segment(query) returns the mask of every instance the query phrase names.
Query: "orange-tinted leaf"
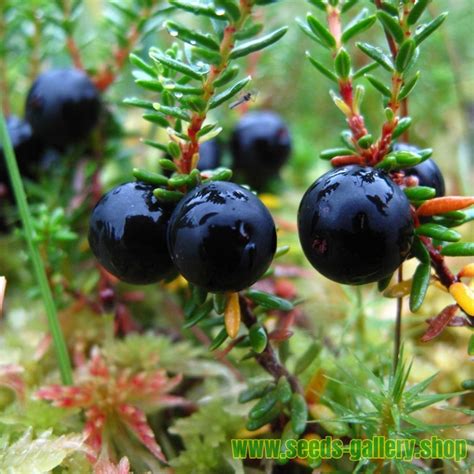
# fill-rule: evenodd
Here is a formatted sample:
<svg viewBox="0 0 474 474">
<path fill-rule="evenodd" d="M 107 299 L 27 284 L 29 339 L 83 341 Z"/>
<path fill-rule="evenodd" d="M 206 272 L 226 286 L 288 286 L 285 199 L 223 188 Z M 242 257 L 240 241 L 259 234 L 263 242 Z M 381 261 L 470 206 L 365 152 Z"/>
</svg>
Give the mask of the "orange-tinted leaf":
<svg viewBox="0 0 474 474">
<path fill-rule="evenodd" d="M 474 316 L 474 292 L 468 286 L 461 282 L 457 282 L 452 284 L 449 288 L 449 292 L 453 297 L 459 306 L 470 316 Z"/>
<path fill-rule="evenodd" d="M 461 270 L 458 274 L 459 279 L 460 278 L 467 277 L 474 277 L 474 263 L 470 263 L 472 264 L 468 264 L 464 267 Z"/>
<path fill-rule="evenodd" d="M 331 164 L 335 167 L 350 165 L 354 164 L 363 166 L 366 163 L 364 158 L 362 156 L 356 155 L 351 155 L 347 156 L 337 156 L 331 159 Z"/>
<path fill-rule="evenodd" d="M 305 389 L 305 398 L 309 405 L 310 404 L 318 403 L 327 383 L 327 379 L 322 369 L 318 369 L 312 377 Z"/>
<path fill-rule="evenodd" d="M 238 293 L 233 293 L 228 295 L 225 311 L 224 318 L 225 316 L 225 326 L 228 336 L 232 338 L 235 338 L 239 331 L 241 319 L 241 315 L 239 301 L 239 297 Z"/>
<path fill-rule="evenodd" d="M 474 196 L 446 196 L 432 199 L 424 202 L 417 210 L 417 216 L 428 216 L 440 214 L 448 212 L 453 211 L 464 209 L 474 204 Z"/>
<path fill-rule="evenodd" d="M 439 335 L 445 328 L 454 317 L 458 309 L 458 305 L 454 304 L 443 309 L 439 315 L 434 318 L 429 322 L 429 326 L 427 330 L 420 340 L 423 342 L 427 342 L 433 339 Z"/>
</svg>

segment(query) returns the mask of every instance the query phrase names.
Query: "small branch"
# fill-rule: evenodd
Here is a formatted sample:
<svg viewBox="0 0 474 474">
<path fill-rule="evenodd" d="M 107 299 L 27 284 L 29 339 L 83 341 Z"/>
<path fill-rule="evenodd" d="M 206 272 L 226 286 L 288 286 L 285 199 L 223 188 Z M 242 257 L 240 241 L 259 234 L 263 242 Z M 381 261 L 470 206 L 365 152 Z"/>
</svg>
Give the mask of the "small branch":
<svg viewBox="0 0 474 474">
<path fill-rule="evenodd" d="M 209 74 L 203 85 L 204 92 L 203 99 L 208 102 L 213 96 L 215 92 L 214 82 L 227 68 L 230 54 L 234 46 L 234 36 L 236 32 L 240 30 L 247 20 L 251 13 L 251 6 L 246 0 L 241 0 L 240 5 L 241 15 L 236 24 L 230 24 L 225 28 L 222 40 L 220 46 L 221 61 L 219 65 L 212 66 Z M 193 114 L 187 132 L 190 142 L 181 146 L 182 152 L 181 157 L 178 161 L 178 166 L 181 173 L 186 174 L 193 170 L 193 158 L 199 151 L 199 143 L 197 135 L 201 128 L 207 116 L 207 109 L 202 112 Z"/>
<path fill-rule="evenodd" d="M 71 31 L 69 29 L 65 29 L 66 39 L 66 47 L 72 60 L 74 65 L 77 69 L 84 70 L 83 62 L 81 56 L 80 51 L 76 43 Z M 70 20 L 71 10 L 71 3 L 67 0 L 62 1 L 63 9 L 63 15 L 66 22 Z"/>
<path fill-rule="evenodd" d="M 118 75 L 125 65 L 129 56 L 129 55 L 140 38 L 140 20 L 147 19 L 151 15 L 153 6 L 144 8 L 138 15 L 138 22 L 132 26 L 127 36 L 126 44 L 121 47 L 116 47 L 113 57 L 113 61 L 102 68 L 93 79 L 93 81 L 98 89 L 103 92 L 115 81 Z"/>
<path fill-rule="evenodd" d="M 441 283 L 448 289 L 451 285 L 460 279 L 452 273 L 447 266 L 445 262 L 444 258 L 435 247 L 434 247 L 430 238 L 422 236 L 419 237 L 428 251 L 431 260 L 431 264 L 435 271 Z"/>
<path fill-rule="evenodd" d="M 303 394 L 304 393 L 300 383 L 296 377 L 288 372 L 288 371 L 280 362 L 270 342 L 268 342 L 266 347 L 263 352 L 255 356 L 255 360 L 270 374 L 277 380 L 283 376 L 287 378 L 294 392 Z M 241 311 L 242 321 L 248 329 L 249 328 L 258 321 L 250 308 L 249 301 L 243 296 L 239 295 L 239 300 Z"/>
</svg>

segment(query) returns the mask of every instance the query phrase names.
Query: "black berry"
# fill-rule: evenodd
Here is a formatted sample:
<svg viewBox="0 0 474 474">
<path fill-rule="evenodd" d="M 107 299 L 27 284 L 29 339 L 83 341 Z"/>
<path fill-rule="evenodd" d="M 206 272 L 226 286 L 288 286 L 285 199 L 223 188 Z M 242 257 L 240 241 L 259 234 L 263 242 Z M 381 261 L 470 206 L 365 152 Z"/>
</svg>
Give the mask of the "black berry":
<svg viewBox="0 0 474 474">
<path fill-rule="evenodd" d="M 269 267 L 276 249 L 276 232 L 273 220 L 268 210 L 254 194 L 237 184 L 225 182 L 213 182 L 197 187 L 180 201 L 172 215 L 168 232 L 168 244 L 171 256 L 178 270 L 188 281 L 209 291 L 219 292 L 226 291 L 238 291 L 248 287 L 257 281 Z"/>
<path fill-rule="evenodd" d="M 306 256 L 315 269 L 330 279 L 343 284 L 362 284 L 377 281 L 389 276 L 403 261 L 409 253 L 413 237 L 413 224 L 408 200 L 401 189 L 382 171 L 358 166 L 348 166 L 331 170 L 316 180 L 303 196 L 298 213 L 298 225 L 300 241 Z"/>
<path fill-rule="evenodd" d="M 207 170 L 218 168 L 221 164 L 222 156 L 222 147 L 220 143 L 217 139 L 213 139 L 205 142 L 200 145 L 199 150 L 199 160 L 197 164 L 197 168 L 202 171 Z"/>
<path fill-rule="evenodd" d="M 420 186 L 425 186 L 434 188 L 436 192 L 436 197 L 441 197 L 445 195 L 445 184 L 443 176 L 435 161 L 430 158 L 413 167 L 404 170 L 406 176 L 413 176 L 417 177 Z M 418 152 L 420 150 L 415 146 L 403 143 L 400 143 L 393 146 L 394 150 Z"/>
<path fill-rule="evenodd" d="M 253 111 L 244 115 L 237 124 L 231 137 L 230 146 L 233 157 L 233 169 L 242 174 L 247 183 L 257 189 L 263 188 L 270 178 L 277 176 L 280 169 L 290 156 L 291 148 L 291 138 L 286 124 L 278 114 L 270 111 Z"/>
<path fill-rule="evenodd" d="M 28 177 L 33 177 L 39 162 L 42 155 L 43 149 L 42 145 L 38 139 L 33 133 L 31 127 L 26 121 L 22 120 L 15 116 L 9 116 L 6 121 L 7 129 L 21 174 Z M 5 163 L 4 149 L 0 143 L 0 182 L 8 187 L 9 180 Z"/>
<path fill-rule="evenodd" d="M 60 148 L 80 141 L 86 138 L 95 126 L 98 120 L 100 109 L 100 97 L 98 91 L 88 76 L 82 71 L 75 69 L 55 69 L 42 73 L 34 82 L 27 96 L 25 114 L 34 131 L 47 145 L 56 146 Z"/>
<path fill-rule="evenodd" d="M 89 237 L 89 244 L 94 254 L 104 268 L 121 280 L 133 284 L 148 284 L 156 282 L 171 275 L 174 269 L 172 262 L 167 249 L 166 236 L 169 220 L 173 207 L 162 203 L 153 196 L 153 186 L 137 182 L 130 182 L 118 186 L 110 191 L 101 198 L 95 207 L 90 220 Z"/>
</svg>

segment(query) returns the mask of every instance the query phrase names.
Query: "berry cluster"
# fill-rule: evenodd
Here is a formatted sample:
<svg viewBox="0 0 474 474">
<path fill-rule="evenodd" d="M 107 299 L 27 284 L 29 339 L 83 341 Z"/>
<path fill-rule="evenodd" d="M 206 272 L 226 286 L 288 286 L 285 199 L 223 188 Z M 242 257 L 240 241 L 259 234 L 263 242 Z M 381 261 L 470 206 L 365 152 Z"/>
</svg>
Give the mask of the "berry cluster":
<svg viewBox="0 0 474 474">
<path fill-rule="evenodd" d="M 67 146 L 80 142 L 86 138 L 98 122 L 101 105 L 99 92 L 90 79 L 83 71 L 75 69 L 54 69 L 45 72 L 36 78 L 27 95 L 24 120 L 14 116 L 7 117 L 7 127 L 21 173 L 25 176 L 33 177 L 40 163 L 52 148 L 62 152 Z M 0 146 L 0 183 L 4 185 L 6 193 L 9 187 L 9 180 L 4 164 L 3 150 Z"/>
<path fill-rule="evenodd" d="M 257 281 L 269 267 L 276 249 L 276 232 L 273 220 L 268 210 L 252 192 L 236 184 L 217 181 L 203 184 L 190 191 L 178 204 L 160 202 L 153 194 L 153 186 L 141 183 L 126 183 L 115 188 L 102 197 L 94 209 L 90 220 L 89 242 L 93 252 L 101 264 L 111 273 L 122 281 L 137 284 L 148 284 L 156 282 L 179 272 L 190 282 L 209 291 L 217 292 L 242 290 Z"/>
<path fill-rule="evenodd" d="M 122 184 L 103 196 L 94 209 L 90 222 L 89 241 L 92 250 L 102 265 L 120 280 L 134 284 L 150 284 L 180 273 L 191 283 L 212 292 L 239 291 L 255 283 L 269 267 L 276 248 L 275 226 L 269 212 L 254 194 L 239 185 L 221 181 L 210 181 L 191 190 L 179 203 L 160 201 L 155 197 L 152 185 L 139 182 Z M 333 169 L 317 179 L 304 195 L 298 213 L 298 227 L 301 244 L 308 261 L 323 275 L 336 282 L 356 285 L 379 281 L 389 277 L 409 255 L 414 233 L 410 204 L 401 187 L 392 180 L 389 173 L 379 169 L 351 165 Z M 277 171 L 284 162 L 290 150 L 289 134 L 282 121 L 276 114 L 267 111 L 247 113 L 238 123 L 231 140 L 235 168 L 242 170 L 254 163 L 261 172 L 253 174 L 259 179 Z M 402 175 L 417 179 L 417 185 L 433 187 L 439 197 L 444 195 L 444 180 L 433 160 L 429 159 L 413 167 L 405 169 Z M 218 167 L 221 162 L 221 145 L 216 139 L 203 143 L 197 168 L 203 171 Z M 397 144 L 394 148 L 398 150 L 418 150 L 411 145 Z"/>
</svg>

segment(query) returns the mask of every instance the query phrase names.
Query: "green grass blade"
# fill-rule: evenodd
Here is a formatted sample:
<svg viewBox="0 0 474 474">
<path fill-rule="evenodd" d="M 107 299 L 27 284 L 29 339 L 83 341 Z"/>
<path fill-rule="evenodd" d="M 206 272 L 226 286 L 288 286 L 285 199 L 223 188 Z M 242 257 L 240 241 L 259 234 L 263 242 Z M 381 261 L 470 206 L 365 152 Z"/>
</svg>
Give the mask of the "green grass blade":
<svg viewBox="0 0 474 474">
<path fill-rule="evenodd" d="M 0 141 L 3 147 L 8 172 L 14 193 L 28 246 L 29 251 L 35 274 L 40 290 L 47 316 L 50 330 L 57 357 L 62 380 L 64 384 L 68 385 L 72 384 L 72 371 L 69 356 L 63 335 L 61 330 L 53 297 L 48 282 L 44 266 L 34 239 L 34 231 L 33 224 L 20 174 L 8 132 L 3 114 L 0 110 Z"/>
</svg>

